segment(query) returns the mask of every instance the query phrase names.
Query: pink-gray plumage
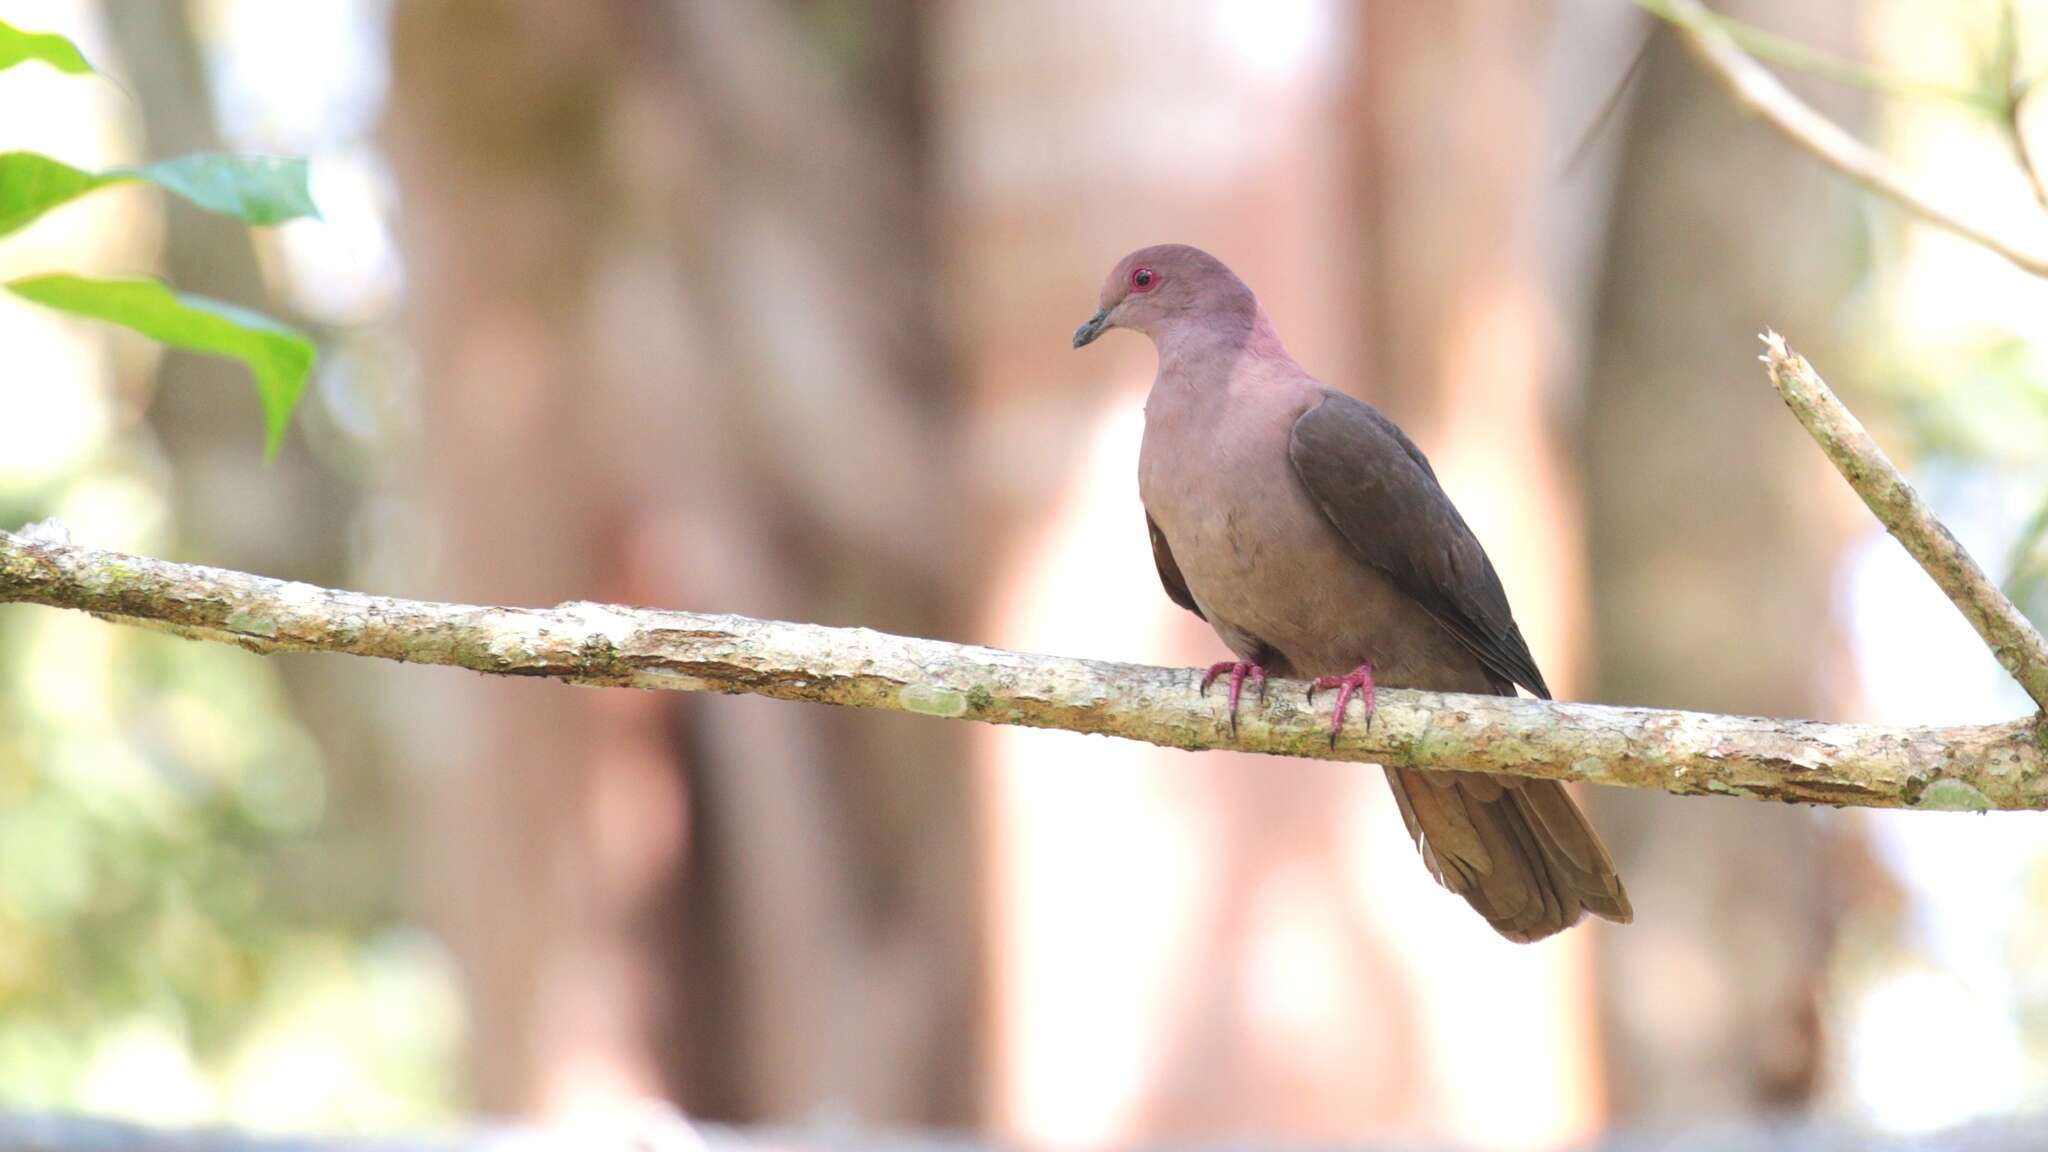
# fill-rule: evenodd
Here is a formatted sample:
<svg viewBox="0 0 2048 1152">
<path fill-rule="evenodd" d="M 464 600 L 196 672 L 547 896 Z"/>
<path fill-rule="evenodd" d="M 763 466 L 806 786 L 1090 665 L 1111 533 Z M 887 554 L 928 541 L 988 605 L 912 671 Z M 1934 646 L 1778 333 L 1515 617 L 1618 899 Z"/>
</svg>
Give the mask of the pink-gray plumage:
<svg viewBox="0 0 2048 1152">
<path fill-rule="evenodd" d="M 1145 333 L 1158 348 L 1158 372 L 1148 399 L 1138 478 L 1159 576 L 1173 601 L 1207 620 L 1238 659 L 1210 671 L 1230 671 L 1232 720 L 1244 680 L 1263 686 L 1264 674 L 1310 676 L 1339 691 L 1333 723 L 1341 726 L 1346 700 L 1355 690 L 1370 714 L 1373 686 L 1512 695 L 1518 684 L 1543 698 L 1549 695 L 1489 560 L 1436 479 L 1424 455 L 1391 421 L 1370 406 L 1320 384 L 1291 358 L 1251 290 L 1215 257 L 1185 245 L 1163 245 L 1137 250 L 1118 263 L 1103 288 L 1099 311 L 1074 334 L 1077 349 L 1115 326 Z M 1619 923 L 1631 920 L 1630 904 L 1606 850 L 1560 783 L 1468 772 L 1385 770 L 1403 818 L 1431 873 L 1510 940 L 1535 941 L 1572 925 L 1585 910 Z"/>
</svg>

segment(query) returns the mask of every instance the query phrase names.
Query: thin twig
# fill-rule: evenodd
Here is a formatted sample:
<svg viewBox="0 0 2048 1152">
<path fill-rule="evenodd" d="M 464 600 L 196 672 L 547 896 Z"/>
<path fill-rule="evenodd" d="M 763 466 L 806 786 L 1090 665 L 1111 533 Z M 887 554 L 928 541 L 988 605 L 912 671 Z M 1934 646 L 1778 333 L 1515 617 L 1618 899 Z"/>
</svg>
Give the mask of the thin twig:
<svg viewBox="0 0 2048 1152">
<path fill-rule="evenodd" d="M 2018 161 L 2038 204 L 2048 210 L 2048 182 L 2045 182 L 2023 123 L 2024 108 L 2034 91 L 2034 82 L 2022 73 L 2016 0 L 2007 0 L 2002 7 L 2000 34 L 2000 52 L 2004 84 L 2002 122 Z"/>
<path fill-rule="evenodd" d="M 1696 0 L 1657 0 L 1648 7 L 1671 22 L 1695 56 L 1724 83 L 1738 103 L 1767 121 L 1791 141 L 1875 194 L 1888 198 L 1924 220 L 1984 246 L 2032 274 L 2048 276 L 2048 248 L 2039 240 L 2008 236 L 2006 228 L 1975 219 L 1970 212 L 1943 203 L 1920 186 L 1901 167 L 1876 152 L 1796 96 L 1744 51 Z"/>
<path fill-rule="evenodd" d="M 1639 8 L 1670 23 L 1682 25 L 1690 23 L 1710 25 L 1736 44 L 1738 48 L 1756 58 L 1838 84 L 1904 100 L 1949 103 L 1977 111 L 1997 113 L 2001 110 L 1997 97 L 1986 91 L 1898 77 L 1822 51 L 1804 43 L 1725 16 L 1685 0 L 1633 0 Z"/>
<path fill-rule="evenodd" d="M 1372 724 L 1350 724 L 1332 745 L 1327 712 L 1308 706 L 1304 681 L 1274 681 L 1264 705 L 1247 705 L 1233 737 L 1218 693 L 1198 695 L 1196 671 L 1025 654 L 841 628 L 582 603 L 547 609 L 477 607 L 386 598 L 78 547 L 47 531 L 29 535 L 0 534 L 0 602 L 40 603 L 262 652 L 333 652 L 594 685 L 739 693 L 1108 735 L 1189 749 L 1219 748 L 1416 767 L 1475 770 L 1621 786 L 1852 806 L 2048 809 L 2048 756 L 2035 721 L 1934 729 L 1883 728 L 1405 691 L 1381 691 Z"/>
<path fill-rule="evenodd" d="M 2048 181 L 2044 181 L 2042 171 L 2021 120 L 2022 110 L 2027 99 L 2033 92 L 2031 88 L 2015 93 L 2007 123 L 2007 129 L 2013 144 L 2020 166 L 2037 201 L 2044 209 L 2048 209 Z"/>
<path fill-rule="evenodd" d="M 1792 352 L 1775 332 L 1763 334 L 1770 379 L 1785 402 L 1869 508 L 1953 602 L 2003 665 L 2041 708 L 2048 709 L 2048 641 L 1988 577 L 1876 443 L 1858 419 L 1840 401 L 1804 358 Z"/>
<path fill-rule="evenodd" d="M 1620 110 L 1626 96 L 1647 59 L 1653 43 L 1653 36 L 1646 33 L 1621 77 L 1617 80 L 1574 146 L 1559 173 L 1566 178 L 1574 176 L 1591 153 L 1602 132 Z"/>
</svg>

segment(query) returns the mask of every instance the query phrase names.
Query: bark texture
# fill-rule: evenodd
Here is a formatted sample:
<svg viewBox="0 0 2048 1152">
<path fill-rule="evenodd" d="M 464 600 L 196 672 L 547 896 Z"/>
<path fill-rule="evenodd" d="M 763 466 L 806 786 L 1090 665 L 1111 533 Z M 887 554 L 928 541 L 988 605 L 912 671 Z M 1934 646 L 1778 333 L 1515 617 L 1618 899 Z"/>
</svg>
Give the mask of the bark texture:
<svg viewBox="0 0 2048 1152">
<path fill-rule="evenodd" d="M 1247 703 L 1233 739 L 1218 694 L 1198 695 L 1195 671 L 1033 655 L 843 628 L 584 603 L 541 609 L 482 607 L 385 598 L 77 547 L 34 535 L 0 534 L 0 600 L 62 607 L 262 652 L 332 652 L 591 685 L 751 695 L 1115 736 L 1186 749 L 1216 748 L 1425 768 L 1456 768 L 1638 788 L 1834 805 L 1982 810 L 2048 808 L 2039 718 L 1983 726 L 1892 728 L 1387 690 L 1370 724 L 1349 726 L 1332 746 L 1327 720 L 1307 704 L 1305 682 L 1273 680 L 1263 706 Z"/>
</svg>

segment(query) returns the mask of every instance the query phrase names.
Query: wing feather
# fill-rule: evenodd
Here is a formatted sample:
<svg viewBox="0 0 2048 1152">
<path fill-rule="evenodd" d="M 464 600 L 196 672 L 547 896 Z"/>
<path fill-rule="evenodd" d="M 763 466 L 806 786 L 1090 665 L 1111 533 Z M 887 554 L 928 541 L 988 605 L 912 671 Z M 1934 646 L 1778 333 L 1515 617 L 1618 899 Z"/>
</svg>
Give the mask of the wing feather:
<svg viewBox="0 0 2048 1152">
<path fill-rule="evenodd" d="M 1200 618 L 1207 619 L 1190 592 L 1162 531 L 1148 513 L 1146 517 L 1146 522 L 1156 567 L 1162 584 L 1169 598 L 1175 603 Z"/>
<path fill-rule="evenodd" d="M 1442 488 L 1423 454 L 1394 423 L 1370 406 L 1338 391 L 1325 390 L 1324 399 L 1295 421 L 1288 450 L 1296 474 L 1321 511 L 1360 560 L 1378 570 L 1425 609 L 1481 661 L 1506 694 L 1518 683 L 1546 700 L 1551 695 L 1515 622 L 1501 583 L 1483 549 Z"/>
</svg>

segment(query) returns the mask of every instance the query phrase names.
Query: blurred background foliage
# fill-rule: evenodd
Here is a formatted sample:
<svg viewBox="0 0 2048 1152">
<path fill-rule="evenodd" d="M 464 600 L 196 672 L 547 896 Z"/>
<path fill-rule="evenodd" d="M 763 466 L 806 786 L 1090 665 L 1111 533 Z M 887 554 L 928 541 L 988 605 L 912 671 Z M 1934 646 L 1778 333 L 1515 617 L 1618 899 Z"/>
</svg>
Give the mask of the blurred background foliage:
<svg viewBox="0 0 2048 1152">
<path fill-rule="evenodd" d="M 0 0 L 0 20 L 72 35 L 120 88 L 19 69 L 0 75 L 0 148 L 32 147 L 88 169 L 216 148 L 308 156 L 323 218 L 259 233 L 131 188 L 66 207 L 0 247 L 0 276 L 64 267 L 146 275 L 283 316 L 318 339 L 322 358 L 284 452 L 272 465 L 240 371 L 0 302 L 0 526 L 57 516 L 81 542 L 380 592 L 492 603 L 608 599 L 799 618 L 1118 659 L 1206 662 L 1215 643 L 1155 588 L 1130 480 L 1150 353 L 1126 341 L 1074 359 L 1064 345 L 1117 254 L 1169 236 L 1212 247 L 1252 279 L 1310 366 L 1393 412 L 1421 441 L 1495 557 L 1548 676 L 1569 698 L 1912 724 L 2005 719 L 2025 703 L 1917 569 L 1875 529 L 1761 383 L 1753 334 L 1774 325 L 1810 354 L 2036 619 L 2048 618 L 2048 287 L 1859 193 L 1736 113 L 1665 38 L 1579 169 L 1565 163 L 1649 27 L 1620 0 L 1305 0 L 1016 5 L 1003 0 L 417 0 Z M 560 1115 L 661 1094 L 713 1118 L 957 1125 L 1040 1143 L 1096 1145 L 1224 1135 L 1550 1147 L 1607 1126 L 1802 1108 L 1907 1130 L 2048 1103 L 2048 853 L 2028 817 L 1800 811 L 1642 795 L 1593 797 L 1642 918 L 1528 950 L 1501 945 L 1427 884 L 1376 779 L 1339 768 L 1133 748 L 742 700 L 668 700 L 209 648 L 53 613 L 0 607 L 0 1104 L 293 1128 L 392 1129 L 484 1110 Z M 1917 85 L 1981 92 L 2047 65 L 2048 10 L 1987 0 L 1756 1 L 1724 10 L 1790 42 Z M 2042 217 L 1999 119 L 1971 102 L 1880 94 L 1796 74 L 1795 86 L 1948 195 L 2038 232 Z"/>
<path fill-rule="evenodd" d="M 461 1097 L 457 1067 L 464 1010 L 447 951 L 397 914 L 385 800 L 374 781 L 341 784 L 278 666 L 241 653 L 58 617 L 8 616 L 0 633 L 0 1071 L 10 1107 L 81 1108 L 176 1123 L 227 1116 L 259 1126 L 392 1127 L 443 1117 Z M 32 317 L 9 314 L 7 414 L 0 426 L 0 515 L 15 524 L 51 516 L 139 552 L 201 554 L 211 542 L 177 521 L 166 491 L 198 479 L 179 475 L 178 446 L 136 418 L 158 386 L 222 389 L 191 400 L 234 419 L 217 435 L 250 487 L 221 493 L 216 518 L 246 521 L 250 536 L 290 536 L 262 519 L 263 489 L 283 478 L 261 467 L 262 416 L 237 368 L 191 361 L 184 386 L 154 348 L 67 329 L 21 338 Z M 0 116 L 15 143 L 94 167 L 135 161 L 162 146 L 276 151 L 337 143 L 307 125 L 245 124 L 234 134 L 203 130 L 219 94 L 211 79 L 232 66 L 231 42 L 251 59 L 273 55 L 260 41 L 229 38 L 230 11 L 150 4 L 102 14 L 88 5 L 13 5 L 0 19 L 74 35 L 116 83 L 68 82 L 28 66 L 0 78 Z M 6 255 L 15 274 L 98 257 L 123 274 L 171 273 L 177 252 L 156 256 L 163 230 L 202 218 L 125 191 L 85 220 L 53 218 Z M 215 250 L 181 261 L 222 298 L 264 308 L 277 282 L 257 272 L 258 240 L 226 222 L 197 225 Z M 338 363 L 325 369 L 329 396 L 338 372 L 369 381 L 339 286 L 326 283 L 316 315 Z M 299 113 L 330 123 L 344 91 L 299 88 Z M 374 34 L 375 12 L 329 9 L 360 41 Z M 72 371 L 110 381 L 111 388 L 50 388 L 48 373 Z M 151 56 L 132 68 L 124 53 L 147 46 Z M 315 467 L 330 471 L 347 461 L 332 451 Z"/>
</svg>

